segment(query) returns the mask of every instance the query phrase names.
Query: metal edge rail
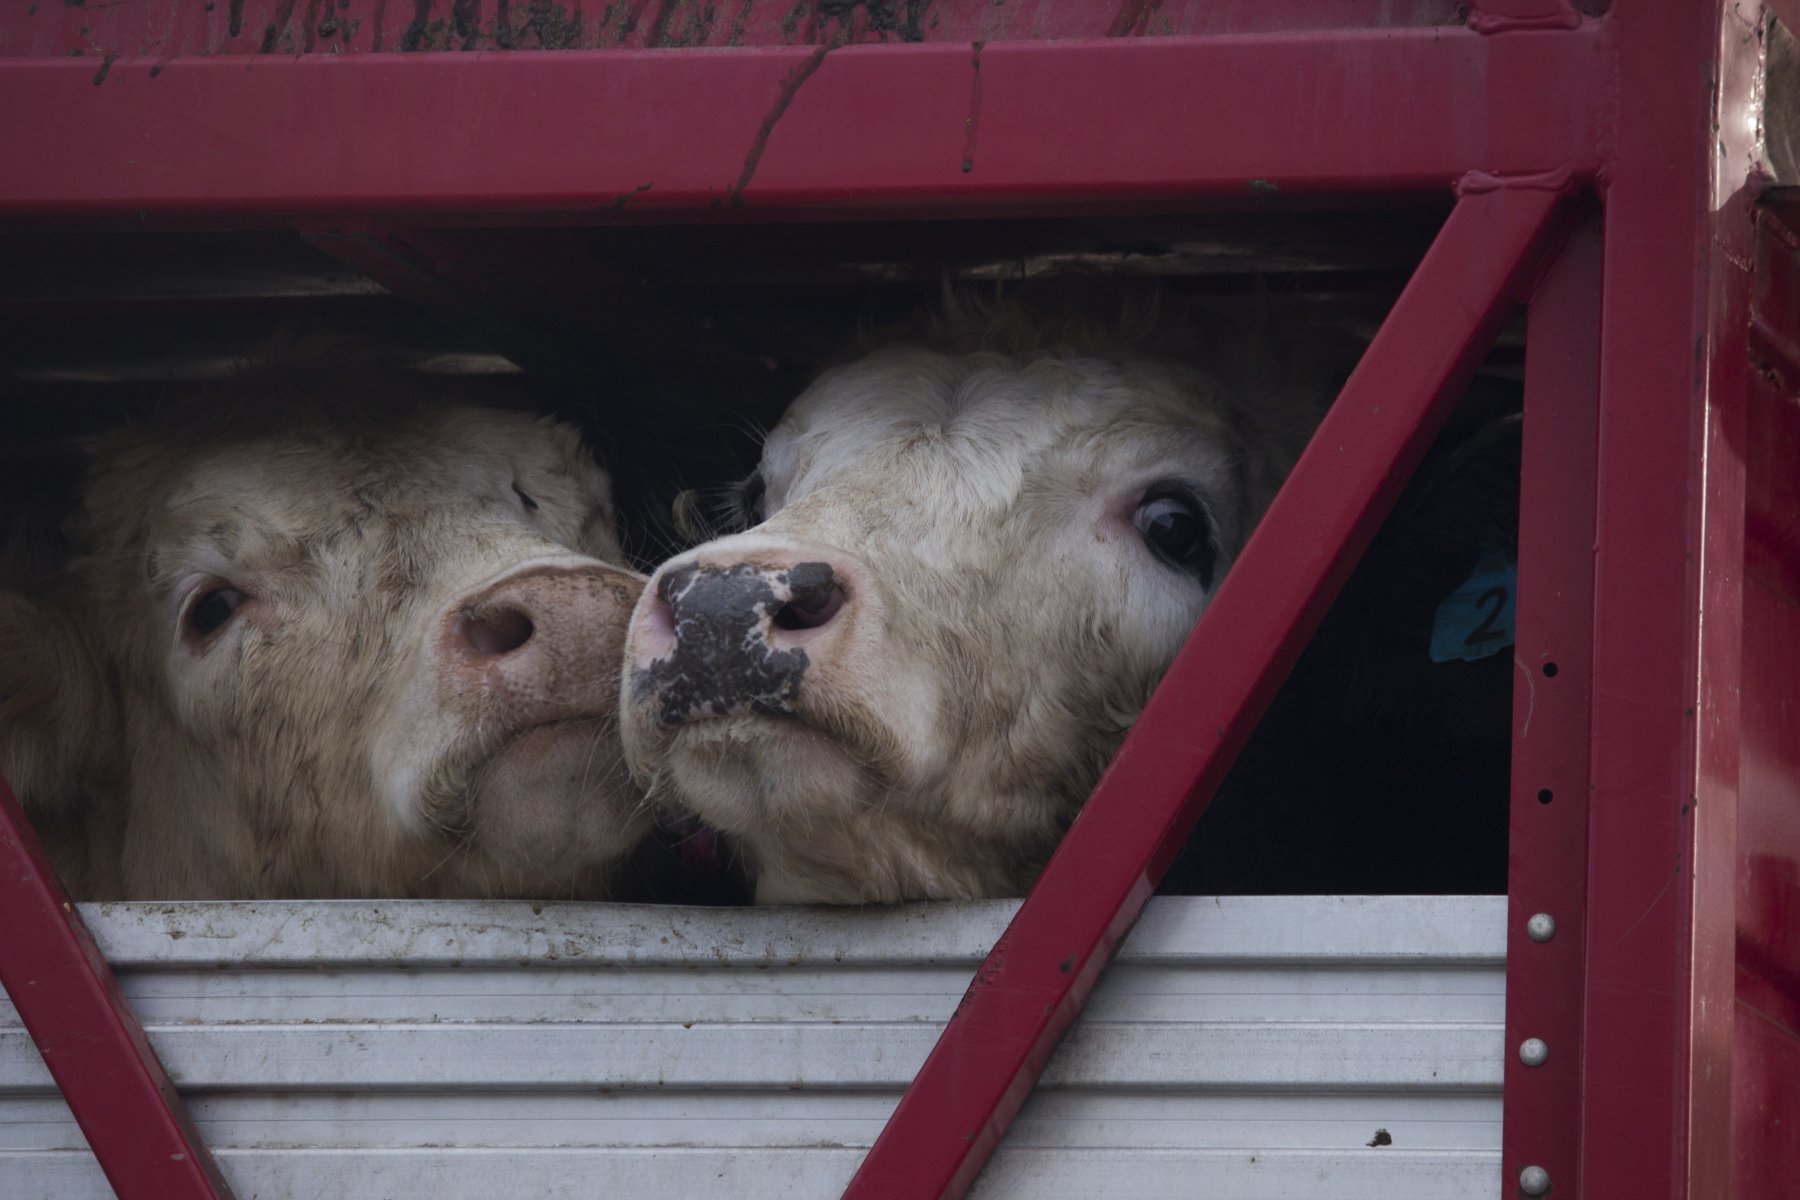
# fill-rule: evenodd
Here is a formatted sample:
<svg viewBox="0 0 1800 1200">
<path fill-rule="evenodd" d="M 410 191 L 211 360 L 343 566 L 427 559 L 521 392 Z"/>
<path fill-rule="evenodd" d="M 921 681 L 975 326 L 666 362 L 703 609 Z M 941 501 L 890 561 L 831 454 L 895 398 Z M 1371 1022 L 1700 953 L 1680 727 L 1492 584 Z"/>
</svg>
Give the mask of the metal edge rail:
<svg viewBox="0 0 1800 1200">
<path fill-rule="evenodd" d="M 0 979 L 120 1200 L 161 1200 L 168 1197 L 230 1198 L 232 1194 L 163 1069 L 94 940 L 58 882 L 10 786 L 0 778 L 0 911 L 7 913 L 7 934 L 0 941 Z"/>
</svg>

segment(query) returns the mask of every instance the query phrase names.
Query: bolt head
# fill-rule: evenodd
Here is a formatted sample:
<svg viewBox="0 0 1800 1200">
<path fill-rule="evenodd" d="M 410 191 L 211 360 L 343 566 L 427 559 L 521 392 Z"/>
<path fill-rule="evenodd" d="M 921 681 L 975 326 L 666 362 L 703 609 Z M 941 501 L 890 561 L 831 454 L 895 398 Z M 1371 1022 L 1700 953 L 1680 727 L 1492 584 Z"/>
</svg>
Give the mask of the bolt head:
<svg viewBox="0 0 1800 1200">
<path fill-rule="evenodd" d="M 1527 933 L 1531 940 L 1541 943 L 1550 941 L 1554 937 L 1556 930 L 1556 923 L 1553 917 L 1546 913 L 1538 913 L 1530 917 L 1527 923 Z"/>
<path fill-rule="evenodd" d="M 1534 1165 L 1525 1167 L 1519 1174 L 1519 1190 L 1527 1196 L 1541 1196 L 1547 1194 L 1550 1188 L 1550 1179 L 1547 1171 L 1540 1167 Z"/>
<path fill-rule="evenodd" d="M 1540 1066 L 1548 1059 L 1548 1046 L 1543 1040 L 1536 1038 L 1528 1038 L 1521 1043 L 1518 1050 L 1520 1060 L 1526 1065 L 1532 1067 Z"/>
</svg>

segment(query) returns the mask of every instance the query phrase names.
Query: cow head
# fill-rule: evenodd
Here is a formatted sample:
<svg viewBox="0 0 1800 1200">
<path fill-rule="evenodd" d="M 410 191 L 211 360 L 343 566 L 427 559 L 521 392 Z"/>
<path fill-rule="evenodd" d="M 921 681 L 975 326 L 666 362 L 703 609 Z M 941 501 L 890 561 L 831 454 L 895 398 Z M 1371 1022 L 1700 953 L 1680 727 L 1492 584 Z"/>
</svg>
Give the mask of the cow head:
<svg viewBox="0 0 1800 1200">
<path fill-rule="evenodd" d="M 824 374 L 771 432 L 745 496 L 752 528 L 679 555 L 654 574 L 633 618 L 625 668 L 622 727 L 632 768 L 653 797 L 689 810 L 742 842 L 764 901 L 875 901 L 1020 893 L 1042 865 L 1272 497 L 1329 394 L 1326 371 L 1253 338 L 1206 342 L 1162 319 L 1034 320 L 1011 311 L 953 315 L 923 344 L 882 349 Z"/>
<path fill-rule="evenodd" d="M 69 869 L 88 894 L 139 896 L 591 895 L 647 826 L 621 765 L 616 733 L 617 657 L 641 579 L 623 568 L 607 481 L 570 428 L 522 413 L 455 405 L 409 374 L 295 366 L 246 378 L 199 410 L 165 417 L 105 440 L 87 478 L 71 564 L 43 595 L 0 599 L 0 635 L 10 687 L 1 697 L 0 763 L 48 830 L 78 829 L 85 859 Z"/>
</svg>

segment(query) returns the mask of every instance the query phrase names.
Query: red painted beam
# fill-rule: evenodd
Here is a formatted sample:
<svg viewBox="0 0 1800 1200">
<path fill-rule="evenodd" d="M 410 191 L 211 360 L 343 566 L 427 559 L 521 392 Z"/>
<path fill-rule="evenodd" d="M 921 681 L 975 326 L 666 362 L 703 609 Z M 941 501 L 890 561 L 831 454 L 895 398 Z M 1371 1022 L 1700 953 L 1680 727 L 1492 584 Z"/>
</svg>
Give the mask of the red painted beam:
<svg viewBox="0 0 1800 1200">
<path fill-rule="evenodd" d="M 7 933 L 0 941 L 0 979 L 116 1193 L 122 1200 L 228 1200 L 231 1194 L 124 998 L 104 958 L 58 882 L 10 787 L 0 778 L 0 912 L 6 913 Z"/>
<path fill-rule="evenodd" d="M 1464 194 L 1263 521 L 1021 909 L 982 967 L 943 1035 L 847 1191 L 847 1199 L 959 1196 L 972 1184 L 1111 957 L 1424 451 L 1500 326 L 1524 296 L 1545 252 L 1561 228 L 1562 196 L 1550 188 L 1492 187 Z"/>
<path fill-rule="evenodd" d="M 1754 548 L 1744 581 L 1742 728 L 1744 737 L 1738 827 L 1732 1086 L 1732 1197 L 1782 1196 L 1800 1173 L 1800 1007 L 1800 720 L 1800 556 L 1800 391 L 1761 375 L 1754 378 L 1747 444 L 1747 539 Z M 1800 323 L 1790 320 L 1781 327 L 1800 335 Z"/>
<path fill-rule="evenodd" d="M 395 215 L 441 223 L 463 220 L 606 222 L 648 214 L 829 214 L 1032 213 L 1093 204 L 1174 206 L 1200 197 L 1254 206 L 1297 194 L 1443 192 L 1470 169 L 1499 173 L 1593 172 L 1599 157 L 1603 40 L 1592 22 L 1574 30 L 1481 35 L 1461 27 L 1281 35 L 680 51 L 119 59 L 99 78 L 90 60 L 9 60 L 0 72 L 0 221 L 143 227 L 202 224 L 283 226 L 301 218 Z"/>
<path fill-rule="evenodd" d="M 1503 1164 L 1508 1181 L 1535 1166 L 1554 1182 L 1578 1179 L 1586 893 L 1591 638 L 1593 614 L 1594 522 L 1602 261 L 1598 222 L 1576 231 L 1537 289 L 1528 314 L 1520 499 L 1509 849 Z M 1548 1057 L 1520 1056 L 1530 1039 L 1544 1043 Z"/>
<path fill-rule="evenodd" d="M 62 3 L 0 4 L 0 58 L 37 58 L 87 55 L 95 70 L 106 57 L 236 56 L 364 53 L 449 54 L 503 51 L 604 51 L 814 44 L 840 38 L 848 43 L 967 42 L 974 40 L 1123 37 L 1455 25 L 1460 20 L 1458 0 L 1306 0 L 1296 5 L 1257 0 L 1126 0 L 1072 5 L 1049 0 L 914 0 L 906 5 L 748 0 L 706 5 L 640 0 L 602 5 L 532 0 L 333 0 L 331 6 L 287 0 L 213 0 L 210 6 L 190 0 L 66 0 Z"/>
<path fill-rule="evenodd" d="M 1606 178 L 1595 595 L 1580 1177 L 1573 1191 L 1593 1200 L 1678 1200 L 1729 1195 L 1735 848 L 1738 801 L 1744 493 L 1742 447 L 1751 221 L 1747 203 L 1759 120 L 1758 5 L 1695 0 L 1658 8 L 1617 4 L 1608 20 L 1617 43 L 1617 121 Z"/>
</svg>

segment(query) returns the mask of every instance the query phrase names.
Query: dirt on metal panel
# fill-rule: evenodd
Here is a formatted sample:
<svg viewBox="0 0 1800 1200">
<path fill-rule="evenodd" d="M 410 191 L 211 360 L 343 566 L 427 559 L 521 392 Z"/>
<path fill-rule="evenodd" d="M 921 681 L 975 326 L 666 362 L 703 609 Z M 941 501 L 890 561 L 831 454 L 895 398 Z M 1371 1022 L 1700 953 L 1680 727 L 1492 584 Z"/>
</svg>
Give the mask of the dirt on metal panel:
<svg viewBox="0 0 1800 1200">
<path fill-rule="evenodd" d="M 829 46 L 1067 38 L 1144 38 L 1295 30 L 1402 28 L 1461 23 L 1464 9 L 1450 0 L 1338 0 L 1334 3 L 1290 6 L 1251 0 L 1133 0 L 1077 5 L 1041 0 L 431 0 L 148 0 L 130 5 L 93 0 L 39 0 L 0 7 L 0 58 L 93 56 L 102 82 L 112 60 L 249 55 L 298 56 L 325 54 L 636 50 L 810 45 Z"/>
</svg>

